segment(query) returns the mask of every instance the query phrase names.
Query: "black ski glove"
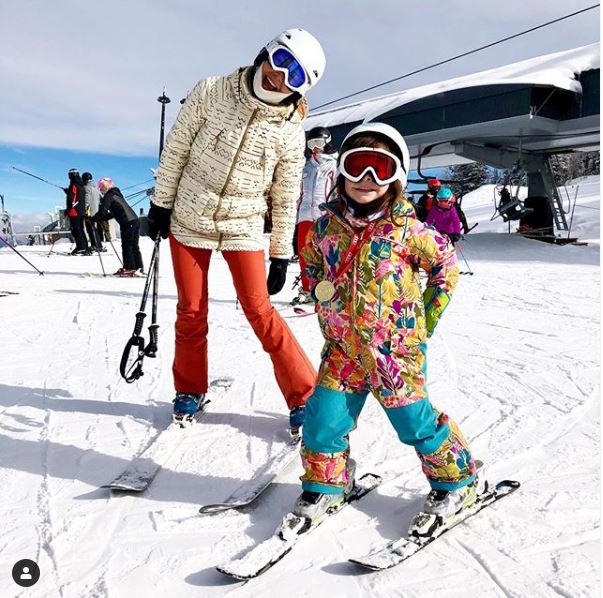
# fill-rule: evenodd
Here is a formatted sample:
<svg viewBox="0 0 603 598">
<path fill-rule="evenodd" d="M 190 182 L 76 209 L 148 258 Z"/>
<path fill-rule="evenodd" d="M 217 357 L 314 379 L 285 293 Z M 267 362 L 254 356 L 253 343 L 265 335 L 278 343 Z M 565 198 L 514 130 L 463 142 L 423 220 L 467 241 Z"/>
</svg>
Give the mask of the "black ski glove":
<svg viewBox="0 0 603 598">
<path fill-rule="evenodd" d="M 449 236 L 452 242 L 454 243 L 458 242 L 461 238 L 461 235 L 459 234 L 453 233 L 449 235 Z"/>
<path fill-rule="evenodd" d="M 281 291 L 286 281 L 286 273 L 289 262 L 287 259 L 275 258 L 270 258 L 270 265 L 267 284 L 269 295 L 274 295 Z"/>
<path fill-rule="evenodd" d="M 171 211 L 170 209 L 164 208 L 156 205 L 151 202 L 151 206 L 148 215 L 148 236 L 154 240 L 157 238 L 157 234 L 159 233 L 163 239 L 167 239 L 170 231 Z"/>
</svg>

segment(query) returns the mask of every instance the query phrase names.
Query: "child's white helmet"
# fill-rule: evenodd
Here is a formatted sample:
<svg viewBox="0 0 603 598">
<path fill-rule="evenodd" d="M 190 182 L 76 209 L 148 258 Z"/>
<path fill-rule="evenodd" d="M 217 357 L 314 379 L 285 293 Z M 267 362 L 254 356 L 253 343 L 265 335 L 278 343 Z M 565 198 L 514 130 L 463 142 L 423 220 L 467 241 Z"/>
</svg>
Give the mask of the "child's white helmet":
<svg viewBox="0 0 603 598">
<path fill-rule="evenodd" d="M 406 143 L 402 135 L 393 127 L 385 123 L 379 122 L 368 122 L 357 126 L 348 133 L 342 143 L 342 148 L 348 139 L 360 134 L 367 134 L 376 133 L 387 138 L 392 143 L 394 147 L 398 148 L 401 159 L 401 167 L 399 179 L 401 181 L 403 190 L 406 186 L 410 165 L 410 154 Z"/>
</svg>

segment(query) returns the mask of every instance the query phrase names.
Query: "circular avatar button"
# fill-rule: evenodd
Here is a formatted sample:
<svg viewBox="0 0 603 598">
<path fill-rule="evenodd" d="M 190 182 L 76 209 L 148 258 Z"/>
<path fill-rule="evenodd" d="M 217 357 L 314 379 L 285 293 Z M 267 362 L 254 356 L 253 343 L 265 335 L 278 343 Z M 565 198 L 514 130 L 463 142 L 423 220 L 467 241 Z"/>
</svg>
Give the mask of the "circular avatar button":
<svg viewBox="0 0 603 598">
<path fill-rule="evenodd" d="M 36 562 L 28 559 L 23 559 L 14 564 L 12 571 L 12 576 L 15 583 L 22 587 L 29 587 L 34 585 L 39 580 L 40 574 L 40 570 Z"/>
</svg>

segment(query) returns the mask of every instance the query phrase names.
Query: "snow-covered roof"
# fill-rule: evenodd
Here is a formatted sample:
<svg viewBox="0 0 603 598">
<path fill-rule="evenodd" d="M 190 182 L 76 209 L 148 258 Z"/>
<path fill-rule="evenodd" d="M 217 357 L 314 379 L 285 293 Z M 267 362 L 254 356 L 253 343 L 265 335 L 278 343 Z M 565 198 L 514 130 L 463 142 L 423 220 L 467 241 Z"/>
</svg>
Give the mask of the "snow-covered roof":
<svg viewBox="0 0 603 598">
<path fill-rule="evenodd" d="M 600 44 L 596 43 L 566 51 L 558 52 L 452 79 L 410 89 L 348 105 L 311 114 L 304 124 L 305 130 L 317 126 L 331 126 L 360 121 L 369 121 L 386 112 L 407 103 L 436 94 L 452 90 L 478 86 L 506 84 L 521 84 L 546 85 L 581 93 L 581 86 L 577 78 L 582 72 L 600 67 Z"/>
</svg>

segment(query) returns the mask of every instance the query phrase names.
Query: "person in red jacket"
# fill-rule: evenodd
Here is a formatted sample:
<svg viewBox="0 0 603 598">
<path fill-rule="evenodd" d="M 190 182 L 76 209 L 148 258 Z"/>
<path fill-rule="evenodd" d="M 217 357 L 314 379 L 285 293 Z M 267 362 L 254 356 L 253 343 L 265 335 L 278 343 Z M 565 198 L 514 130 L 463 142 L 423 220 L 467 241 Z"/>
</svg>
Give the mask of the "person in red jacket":
<svg viewBox="0 0 603 598">
<path fill-rule="evenodd" d="M 415 210 L 418 220 L 424 223 L 435 201 L 437 194 L 441 187 L 441 182 L 436 178 L 432 178 L 427 181 L 428 188 L 426 192 L 421 195 L 415 207 Z"/>
<path fill-rule="evenodd" d="M 70 229 L 76 244 L 76 248 L 72 251 L 72 255 L 89 255 L 91 254 L 84 230 L 85 204 L 85 192 L 82 180 L 79 171 L 73 168 L 68 171 L 69 181 L 69 186 L 63 189 L 67 195 L 66 204 L 66 214 L 69 218 L 70 222 Z"/>
</svg>

